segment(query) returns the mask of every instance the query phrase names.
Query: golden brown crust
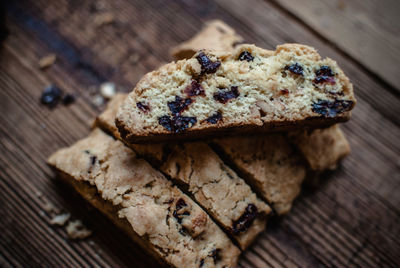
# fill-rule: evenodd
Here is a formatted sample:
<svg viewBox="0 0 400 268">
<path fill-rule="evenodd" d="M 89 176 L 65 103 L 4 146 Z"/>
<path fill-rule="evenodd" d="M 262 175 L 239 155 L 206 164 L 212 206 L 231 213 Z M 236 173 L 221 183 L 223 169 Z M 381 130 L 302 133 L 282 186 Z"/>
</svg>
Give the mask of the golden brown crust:
<svg viewBox="0 0 400 268">
<path fill-rule="evenodd" d="M 321 129 L 297 131 L 291 134 L 290 136 L 292 140 L 307 161 L 310 169 L 317 172 L 321 172 L 325 170 L 331 170 L 336 168 L 340 160 L 342 159 L 350 153 L 350 146 L 342 131 L 338 125 L 335 125 L 328 128 Z"/>
</svg>

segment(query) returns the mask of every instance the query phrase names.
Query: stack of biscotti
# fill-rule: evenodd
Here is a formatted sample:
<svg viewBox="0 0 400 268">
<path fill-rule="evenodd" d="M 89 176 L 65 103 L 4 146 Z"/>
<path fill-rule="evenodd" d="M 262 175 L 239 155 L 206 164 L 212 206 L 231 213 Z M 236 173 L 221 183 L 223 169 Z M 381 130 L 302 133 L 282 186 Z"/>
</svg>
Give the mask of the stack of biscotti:
<svg viewBox="0 0 400 268">
<path fill-rule="evenodd" d="M 105 111 L 96 119 L 95 128 L 89 136 L 70 147 L 57 152 L 49 158 L 49 164 L 59 170 L 62 177 L 96 207 L 107 215 L 161 262 L 172 266 L 223 267 L 235 266 L 240 250 L 245 250 L 265 228 L 267 219 L 273 212 L 282 215 L 288 212 L 308 171 L 319 172 L 336 167 L 339 160 L 349 153 L 349 146 L 339 127 L 331 124 L 348 120 L 355 102 L 351 83 L 333 60 L 321 58 L 313 48 L 294 44 L 278 46 L 277 51 L 269 51 L 250 45 L 238 45 L 243 39 L 230 27 L 219 21 L 212 21 L 197 36 L 172 50 L 174 56 L 180 59 L 144 76 L 129 95 L 120 94 L 110 101 Z"/>
</svg>

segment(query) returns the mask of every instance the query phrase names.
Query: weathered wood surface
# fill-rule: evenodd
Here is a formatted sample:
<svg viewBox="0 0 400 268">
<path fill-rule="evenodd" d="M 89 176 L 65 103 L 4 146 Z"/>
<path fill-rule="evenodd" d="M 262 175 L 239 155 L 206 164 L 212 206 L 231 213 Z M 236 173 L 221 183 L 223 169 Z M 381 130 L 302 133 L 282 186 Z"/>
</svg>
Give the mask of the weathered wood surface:
<svg viewBox="0 0 400 268">
<path fill-rule="evenodd" d="M 219 17 L 238 30 L 248 41 L 267 48 L 286 42 L 300 42 L 315 46 L 321 54 L 335 59 L 352 80 L 359 100 L 351 121 L 342 126 L 352 146 L 352 153 L 342 164 L 338 170 L 322 177 L 323 183 L 316 189 L 305 189 L 286 218 L 271 221 L 268 229 L 241 258 L 240 265 L 244 267 L 287 266 L 315 267 L 324 266 L 393 267 L 400 264 L 400 161 L 400 131 L 399 127 L 400 99 L 397 91 L 377 78 L 381 75 L 356 56 L 350 48 L 345 53 L 336 47 L 336 36 L 320 35 L 274 2 L 257 0 L 173 1 L 130 1 L 122 0 L 98 2 L 92 1 L 10 1 L 6 5 L 9 34 L 0 51 L 0 225 L 2 229 L 0 237 L 0 267 L 61 266 L 143 267 L 156 265 L 151 259 L 103 216 L 91 208 L 77 195 L 58 181 L 45 163 L 46 158 L 55 150 L 87 135 L 91 121 L 101 109 L 92 103 L 89 88 L 105 81 L 114 81 L 124 91 L 128 91 L 143 74 L 170 60 L 168 51 L 170 47 L 192 36 L 206 20 Z M 95 233 L 84 241 L 71 241 L 63 228 L 50 225 L 51 213 L 44 211 L 48 202 L 60 209 L 71 212 L 73 218 L 81 219 Z M 51 83 L 78 95 L 77 103 L 50 110 L 40 105 L 38 100 L 42 90 Z M 58 61 L 47 70 L 39 70 L 37 60 L 50 52 L 57 53 Z M 94 26 L 94 17 L 103 12 L 111 12 L 115 17 L 115 23 L 98 27 Z"/>
</svg>

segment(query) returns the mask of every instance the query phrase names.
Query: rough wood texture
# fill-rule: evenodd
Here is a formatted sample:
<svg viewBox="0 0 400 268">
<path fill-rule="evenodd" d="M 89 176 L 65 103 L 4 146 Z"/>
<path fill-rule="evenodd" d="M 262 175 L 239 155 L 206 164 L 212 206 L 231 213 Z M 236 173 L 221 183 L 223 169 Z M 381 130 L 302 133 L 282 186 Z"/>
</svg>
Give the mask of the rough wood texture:
<svg viewBox="0 0 400 268">
<path fill-rule="evenodd" d="M 118 84 L 122 91 L 129 91 L 143 74 L 170 59 L 167 52 L 169 48 L 191 37 L 207 19 L 222 18 L 249 41 L 270 49 L 283 42 L 302 42 L 316 47 L 322 55 L 335 59 L 352 80 L 359 101 L 354 111 L 352 120 L 342 126 L 352 146 L 352 153 L 342 164 L 340 169 L 321 178 L 322 184 L 315 190 L 306 189 L 285 218 L 272 222 L 267 230 L 241 258 L 240 265 L 244 267 L 260 266 L 290 266 L 313 267 L 326 266 L 397 267 L 400 261 L 400 169 L 399 165 L 400 99 L 398 94 L 379 80 L 380 73 L 371 74 L 369 65 L 357 58 L 349 47 L 345 54 L 335 46 L 336 37 L 324 36 L 306 26 L 274 2 L 257 0 L 173 1 L 91 1 L 41 0 L 37 1 L 8 1 L 6 9 L 9 34 L 0 51 L 0 225 L 3 231 L 0 236 L 0 266 L 46 266 L 61 267 L 100 266 L 104 267 L 153 266 L 157 264 L 104 217 L 90 207 L 69 188 L 58 181 L 44 161 L 55 150 L 87 135 L 90 122 L 101 109 L 92 104 L 89 87 L 110 80 Z M 91 238 L 81 241 L 71 241 L 63 228 L 52 226 L 49 222 L 53 214 L 45 211 L 48 202 L 61 209 L 71 212 L 73 218 L 81 219 L 95 233 Z M 40 105 L 38 100 L 43 89 L 52 82 L 67 91 L 78 95 L 77 102 L 69 106 L 59 106 L 52 111 Z M 38 69 L 38 59 L 50 53 L 57 53 L 57 63 L 45 70 Z M 104 12 L 114 13 L 114 23 L 95 26 L 95 17 Z M 385 24 L 386 32 L 395 29 Z M 374 16 L 369 9 L 365 16 Z"/>
</svg>

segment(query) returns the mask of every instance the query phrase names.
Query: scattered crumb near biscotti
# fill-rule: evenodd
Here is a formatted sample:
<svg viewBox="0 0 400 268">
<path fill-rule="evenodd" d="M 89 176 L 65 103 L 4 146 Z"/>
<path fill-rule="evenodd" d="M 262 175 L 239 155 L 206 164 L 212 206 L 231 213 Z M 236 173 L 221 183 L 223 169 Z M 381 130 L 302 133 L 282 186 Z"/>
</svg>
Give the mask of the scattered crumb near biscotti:
<svg viewBox="0 0 400 268">
<path fill-rule="evenodd" d="M 51 213 L 53 212 L 58 213 L 59 211 L 59 209 L 55 207 L 55 205 L 49 201 L 46 201 L 43 207 L 44 211 L 48 212 L 46 213 Z"/>
<path fill-rule="evenodd" d="M 105 25 L 110 24 L 114 22 L 115 18 L 113 14 L 109 12 L 103 12 L 105 13 L 96 14 L 93 18 L 93 22 L 96 27 L 99 27 Z"/>
<path fill-rule="evenodd" d="M 114 83 L 110 82 L 105 82 L 100 85 L 100 93 L 102 97 L 106 99 L 110 99 L 115 96 L 116 92 L 116 87 Z"/>
<path fill-rule="evenodd" d="M 92 234 L 92 231 L 88 229 L 84 226 L 80 220 L 76 220 L 74 221 L 70 221 L 66 227 L 67 235 L 68 233 L 69 238 L 74 239 L 82 239 L 86 238 Z"/>
<path fill-rule="evenodd" d="M 51 53 L 39 59 L 38 65 L 40 69 L 44 69 L 49 67 L 53 64 L 54 64 L 57 58 L 55 54 L 53 53 Z"/>
<path fill-rule="evenodd" d="M 91 100 L 94 105 L 98 106 L 102 106 L 105 102 L 104 98 L 101 95 L 97 94 L 98 95 L 94 95 Z"/>
<path fill-rule="evenodd" d="M 67 221 L 69 220 L 70 216 L 70 214 L 68 213 L 62 213 L 64 214 L 60 214 L 55 216 L 50 220 L 50 224 L 54 225 L 63 226 L 64 226 Z"/>
</svg>

